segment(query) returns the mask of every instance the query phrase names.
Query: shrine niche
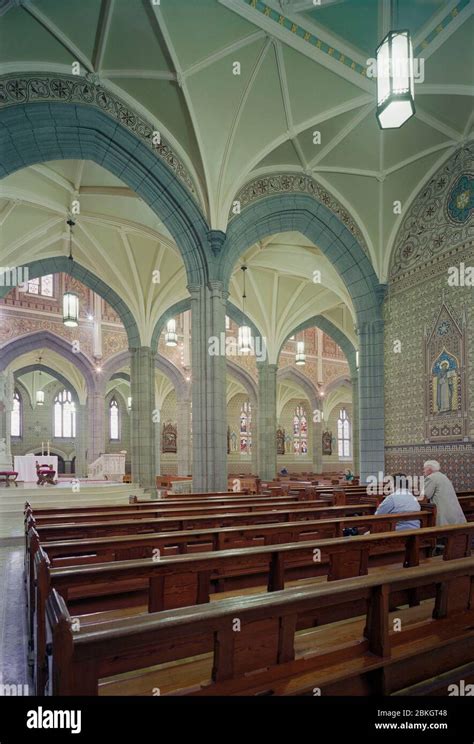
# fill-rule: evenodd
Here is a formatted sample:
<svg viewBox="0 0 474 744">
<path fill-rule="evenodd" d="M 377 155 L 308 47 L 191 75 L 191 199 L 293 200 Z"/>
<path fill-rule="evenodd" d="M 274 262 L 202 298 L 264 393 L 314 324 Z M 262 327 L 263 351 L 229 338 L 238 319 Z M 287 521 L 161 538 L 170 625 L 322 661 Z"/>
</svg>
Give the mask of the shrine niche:
<svg viewBox="0 0 474 744">
<path fill-rule="evenodd" d="M 468 437 L 468 421 L 466 379 L 466 318 L 464 312 L 462 318 L 456 318 L 446 302 L 443 303 L 431 332 L 425 331 L 425 433 L 427 442 L 459 441 Z"/>
<path fill-rule="evenodd" d="M 322 455 L 332 455 L 332 432 L 328 431 L 324 431 L 322 435 Z"/>
<path fill-rule="evenodd" d="M 177 453 L 177 426 L 171 423 L 163 424 L 162 441 L 162 453 Z"/>
<path fill-rule="evenodd" d="M 277 451 L 277 455 L 285 455 L 285 430 L 281 427 L 277 427 L 276 437 Z"/>
</svg>

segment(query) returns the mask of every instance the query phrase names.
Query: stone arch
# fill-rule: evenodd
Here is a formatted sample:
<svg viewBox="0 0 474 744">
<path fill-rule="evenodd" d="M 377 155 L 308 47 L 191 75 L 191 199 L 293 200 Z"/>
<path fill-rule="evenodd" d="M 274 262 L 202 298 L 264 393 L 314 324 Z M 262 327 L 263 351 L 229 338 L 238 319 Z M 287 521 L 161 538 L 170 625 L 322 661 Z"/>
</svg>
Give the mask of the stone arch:
<svg viewBox="0 0 474 744">
<path fill-rule="evenodd" d="M 177 367 L 170 361 L 160 354 L 156 353 L 155 358 L 155 368 L 159 370 L 170 379 L 175 389 L 179 399 L 186 399 L 189 395 L 189 386 Z M 130 351 L 123 351 L 110 358 L 103 366 L 102 371 L 102 376 L 105 382 L 112 378 L 122 366 L 131 365 Z"/>
<path fill-rule="evenodd" d="M 71 391 L 73 398 L 78 405 L 80 401 L 78 393 L 74 385 L 65 377 L 59 372 L 47 365 L 41 364 L 35 364 L 26 366 L 15 371 L 14 376 L 15 381 L 23 374 L 40 370 L 49 374 Z"/>
<path fill-rule="evenodd" d="M 191 298 L 186 298 L 176 303 L 165 311 L 160 317 L 155 325 L 150 348 L 154 349 L 158 348 L 159 338 L 168 320 L 191 309 Z M 227 299 L 226 308 L 226 314 L 239 325 L 245 322 L 252 330 L 255 336 L 262 336 L 258 328 L 251 319 L 231 302 Z"/>
<path fill-rule="evenodd" d="M 279 369 L 277 372 L 277 384 L 286 380 L 292 381 L 302 388 L 309 401 L 313 411 L 320 409 L 320 404 L 315 386 L 311 382 L 302 372 L 290 366 Z"/>
<path fill-rule="evenodd" d="M 233 269 L 239 258 L 248 248 L 263 238 L 284 231 L 296 231 L 302 233 L 318 246 L 339 273 L 345 284 L 353 302 L 359 323 L 380 318 L 380 297 L 378 291 L 379 283 L 370 260 L 357 240 L 338 217 L 327 207 L 308 195 L 292 193 L 267 197 L 247 207 L 241 214 L 231 221 L 220 257 L 219 273 L 224 286 L 228 286 Z"/>
<path fill-rule="evenodd" d="M 281 345 L 278 356 L 279 356 L 284 345 L 287 341 L 289 337 L 299 332 L 313 327 L 317 327 L 323 331 L 338 344 L 344 353 L 347 359 L 352 377 L 357 378 L 357 367 L 356 348 L 348 336 L 333 323 L 322 315 L 317 315 L 298 325 L 288 334 Z"/>
<path fill-rule="evenodd" d="M 141 128 L 133 132 L 120 122 L 127 120 L 120 113 L 121 102 L 115 101 L 104 90 L 97 93 L 102 97 L 96 105 L 92 100 L 97 92 L 92 85 L 83 80 L 73 80 L 65 78 L 54 81 L 63 87 L 62 101 L 54 100 L 16 103 L 9 101 L 0 111 L 0 130 L 2 141 L 2 163 L 0 167 L 0 178 L 18 170 L 40 162 L 68 159 L 91 160 L 108 170 L 123 181 L 140 196 L 161 219 L 175 240 L 183 259 L 190 282 L 201 283 L 207 278 L 208 240 L 209 227 L 192 195 L 167 164 L 150 146 L 153 128 L 144 121 Z M 16 100 L 25 101 L 29 95 L 29 80 L 16 80 L 21 89 Z M 70 99 L 75 97 L 75 85 L 80 87 L 78 102 L 73 104 Z M 130 117 L 137 119 L 135 112 L 123 111 Z M 139 137 L 142 129 L 147 132 L 147 136 Z"/>
<path fill-rule="evenodd" d="M 23 266 L 28 269 L 30 279 L 56 273 L 64 273 L 74 277 L 99 295 L 111 305 L 119 316 L 127 332 L 129 346 L 140 346 L 140 336 L 137 324 L 133 315 L 122 298 L 103 281 L 76 261 L 70 261 L 67 256 L 58 256 L 35 261 Z M 0 287 L 0 299 L 11 291 L 12 287 Z"/>
<path fill-rule="evenodd" d="M 256 383 L 248 372 L 237 364 L 229 359 L 227 359 L 227 369 L 229 374 L 241 383 L 249 395 L 252 405 L 256 405 L 258 400 L 258 391 Z"/>
<path fill-rule="evenodd" d="M 65 358 L 78 368 L 85 380 L 87 385 L 88 393 L 92 392 L 96 389 L 97 385 L 96 373 L 89 359 L 81 352 L 74 353 L 70 343 L 64 339 L 48 331 L 42 331 L 23 336 L 6 343 L 1 349 L 0 364 L 0 370 L 3 370 L 16 358 L 39 347 L 45 347 L 57 353 Z"/>
</svg>

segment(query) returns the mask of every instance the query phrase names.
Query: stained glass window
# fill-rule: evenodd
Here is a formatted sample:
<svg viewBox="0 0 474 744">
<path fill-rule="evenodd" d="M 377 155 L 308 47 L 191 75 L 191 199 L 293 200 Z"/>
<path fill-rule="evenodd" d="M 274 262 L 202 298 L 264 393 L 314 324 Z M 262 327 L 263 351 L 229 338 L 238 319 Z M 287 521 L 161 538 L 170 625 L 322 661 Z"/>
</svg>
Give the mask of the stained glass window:
<svg viewBox="0 0 474 744">
<path fill-rule="evenodd" d="M 346 409 L 340 409 L 340 415 L 337 422 L 338 450 L 338 457 L 351 457 L 351 426 Z"/>
<path fill-rule="evenodd" d="M 300 454 L 304 455 L 308 454 L 308 427 L 306 411 L 302 405 L 297 405 L 293 417 L 293 450 L 294 454 Z"/>
<path fill-rule="evenodd" d="M 73 438 L 76 436 L 76 411 L 71 392 L 65 389 L 57 395 L 54 400 L 54 437 Z"/>
<path fill-rule="evenodd" d="M 31 294 L 44 296 L 47 297 L 52 297 L 53 295 L 54 282 L 53 281 L 53 275 L 46 275 L 40 278 L 35 278 L 28 281 L 27 286 L 27 292 Z"/>
<path fill-rule="evenodd" d="M 246 401 L 242 404 L 240 416 L 240 450 L 241 454 L 250 454 L 252 445 L 252 416 L 251 405 L 249 401 Z"/>
</svg>

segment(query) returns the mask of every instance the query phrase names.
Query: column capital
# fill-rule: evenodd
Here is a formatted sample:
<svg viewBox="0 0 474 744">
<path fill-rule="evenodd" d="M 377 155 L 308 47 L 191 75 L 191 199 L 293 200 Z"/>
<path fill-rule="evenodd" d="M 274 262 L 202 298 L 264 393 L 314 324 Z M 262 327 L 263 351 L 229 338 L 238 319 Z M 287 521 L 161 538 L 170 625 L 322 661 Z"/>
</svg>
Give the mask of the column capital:
<svg viewBox="0 0 474 744">
<path fill-rule="evenodd" d="M 365 336 L 371 333 L 376 333 L 383 332 L 385 324 L 383 318 L 376 318 L 364 321 L 358 324 L 357 329 L 357 335 L 360 337 Z"/>
<path fill-rule="evenodd" d="M 221 251 L 226 239 L 226 234 L 219 230 L 210 230 L 208 233 L 208 238 L 213 254 L 217 257 L 221 252 Z"/>
</svg>

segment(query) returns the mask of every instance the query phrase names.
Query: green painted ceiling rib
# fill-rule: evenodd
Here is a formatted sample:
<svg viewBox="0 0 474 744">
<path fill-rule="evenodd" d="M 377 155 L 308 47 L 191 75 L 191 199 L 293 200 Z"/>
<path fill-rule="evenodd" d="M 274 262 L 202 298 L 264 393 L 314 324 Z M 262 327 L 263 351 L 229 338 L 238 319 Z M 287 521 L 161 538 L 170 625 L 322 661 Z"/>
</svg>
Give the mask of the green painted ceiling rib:
<svg viewBox="0 0 474 744">
<path fill-rule="evenodd" d="M 306 30 L 300 25 L 292 21 L 260 0 L 241 0 L 246 4 L 280 25 L 296 35 L 306 42 L 362 76 L 366 78 L 366 67 L 355 61 L 349 56 L 340 51 L 335 47 L 328 44 L 314 34 Z M 469 3 L 470 0 L 460 0 L 456 7 L 451 10 L 436 28 L 432 30 L 414 50 L 415 56 L 426 49 L 429 45 L 453 20 Z"/>
<path fill-rule="evenodd" d="M 452 9 L 440 23 L 420 43 L 414 50 L 414 55 L 417 55 L 428 47 L 431 42 L 442 32 L 465 7 L 469 4 L 470 0 L 460 0 L 456 7 Z"/>
</svg>

